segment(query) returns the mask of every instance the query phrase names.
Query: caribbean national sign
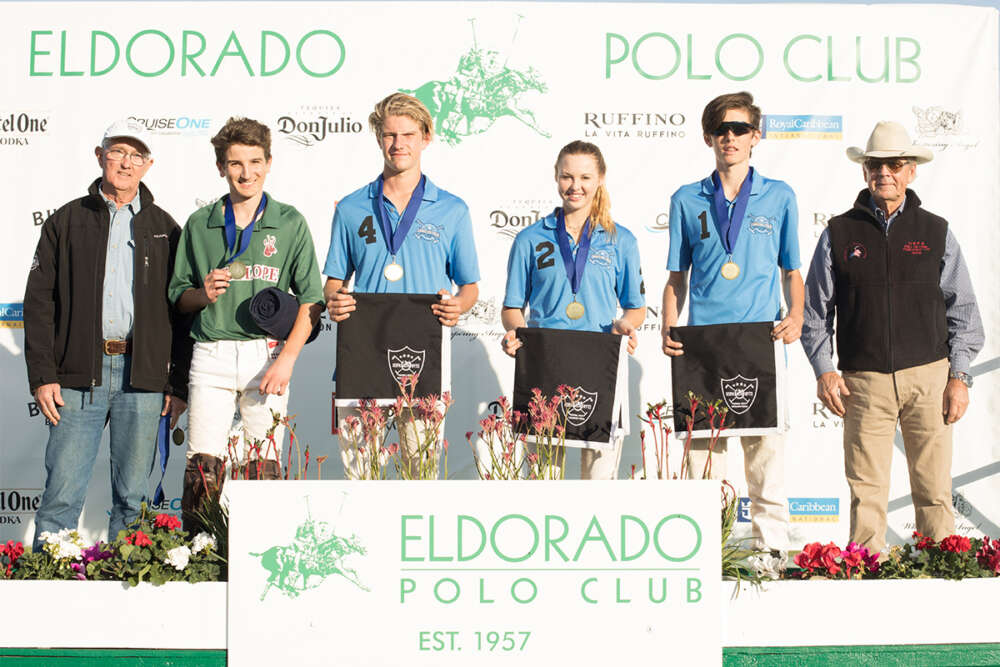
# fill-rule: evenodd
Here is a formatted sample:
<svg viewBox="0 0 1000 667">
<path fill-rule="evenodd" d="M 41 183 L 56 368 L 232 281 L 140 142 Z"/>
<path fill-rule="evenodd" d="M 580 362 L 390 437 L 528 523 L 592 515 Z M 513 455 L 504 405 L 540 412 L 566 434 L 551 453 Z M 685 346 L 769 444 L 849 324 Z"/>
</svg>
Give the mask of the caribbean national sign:
<svg viewBox="0 0 1000 667">
<path fill-rule="evenodd" d="M 300 482 L 281 484 L 234 482 L 231 488 L 229 619 L 230 665 L 267 664 L 271 661 L 300 665 L 541 665 L 561 661 L 597 665 L 627 656 L 629 665 L 718 664 L 721 658 L 719 630 L 719 487 L 717 482 L 542 482 L 496 483 L 450 481 L 442 482 Z M 262 628 L 271 640 L 259 641 Z"/>
</svg>

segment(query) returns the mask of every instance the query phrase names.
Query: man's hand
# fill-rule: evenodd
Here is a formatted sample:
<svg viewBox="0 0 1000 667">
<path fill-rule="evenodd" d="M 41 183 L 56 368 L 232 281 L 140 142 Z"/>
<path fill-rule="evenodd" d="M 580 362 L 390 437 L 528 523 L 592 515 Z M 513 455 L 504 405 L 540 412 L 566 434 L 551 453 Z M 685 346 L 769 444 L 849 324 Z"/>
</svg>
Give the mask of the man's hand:
<svg viewBox="0 0 1000 667">
<path fill-rule="evenodd" d="M 523 346 L 523 341 L 516 337 L 516 329 L 511 329 L 506 332 L 501 341 L 502 348 L 507 355 L 513 358 L 516 356 L 516 350 Z"/>
<path fill-rule="evenodd" d="M 272 394 L 283 395 L 288 387 L 295 363 L 280 355 L 271 365 L 266 372 L 260 384 L 259 393 L 263 395 Z"/>
<path fill-rule="evenodd" d="M 180 398 L 169 394 L 164 394 L 164 405 L 160 416 L 164 416 L 169 413 L 171 416 L 169 427 L 173 430 L 176 426 L 179 418 L 187 409 L 187 402 Z"/>
<path fill-rule="evenodd" d="M 800 338 L 804 319 L 802 313 L 792 314 L 790 313 L 775 326 L 771 333 L 771 340 L 774 341 L 781 339 L 786 345 L 794 342 Z"/>
<path fill-rule="evenodd" d="M 45 417 L 54 425 L 58 424 L 60 417 L 57 408 L 65 405 L 61 395 L 61 386 L 57 383 L 51 383 L 39 386 L 36 390 L 35 395 L 35 400 Z"/>
<path fill-rule="evenodd" d="M 457 324 L 458 319 L 462 312 L 461 307 L 457 299 L 452 298 L 452 296 L 447 290 L 441 289 L 438 293 L 441 297 L 440 301 L 431 305 L 431 310 L 443 325 L 453 327 Z"/>
<path fill-rule="evenodd" d="M 340 287 L 327 302 L 327 308 L 330 319 L 336 322 L 340 322 L 348 318 L 351 312 L 356 311 L 356 301 L 349 291 L 347 287 Z"/>
<path fill-rule="evenodd" d="M 946 424 L 951 424 L 957 422 L 965 413 L 970 401 L 969 400 L 968 389 L 962 381 L 956 378 L 950 378 L 943 393 L 943 402 L 942 411 Z"/>
<path fill-rule="evenodd" d="M 674 341 L 669 335 L 669 326 L 663 329 L 662 340 L 662 350 L 665 355 L 674 357 L 683 355 L 683 344 L 677 341 Z"/>
<path fill-rule="evenodd" d="M 208 303 L 215 303 L 220 296 L 225 293 L 229 285 L 231 276 L 229 270 L 225 268 L 217 268 L 208 273 L 205 277 L 203 290 Z"/>
<path fill-rule="evenodd" d="M 635 326 L 631 324 L 628 320 L 622 318 L 614 321 L 612 328 L 612 333 L 628 336 L 628 353 L 633 354 L 637 344 L 637 334 Z"/>
<path fill-rule="evenodd" d="M 836 372 L 826 372 L 819 377 L 817 383 L 817 396 L 829 410 L 839 417 L 844 417 L 846 410 L 841 397 L 851 395 L 841 375 Z"/>
</svg>

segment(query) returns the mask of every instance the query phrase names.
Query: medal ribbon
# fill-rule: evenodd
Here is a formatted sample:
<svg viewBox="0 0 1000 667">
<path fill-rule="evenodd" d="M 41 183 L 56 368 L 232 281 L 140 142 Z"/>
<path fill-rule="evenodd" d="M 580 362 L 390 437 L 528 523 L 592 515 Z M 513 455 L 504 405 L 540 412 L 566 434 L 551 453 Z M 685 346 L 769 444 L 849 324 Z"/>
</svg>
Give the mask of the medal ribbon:
<svg viewBox="0 0 1000 667">
<path fill-rule="evenodd" d="M 557 241 L 574 297 L 574 302 L 582 280 L 591 243 L 591 235 L 589 234 L 590 224 L 589 218 L 582 228 L 578 249 L 574 260 L 570 243 L 570 237 L 566 228 L 563 212 L 561 208 L 557 211 L 556 231 Z"/>
<path fill-rule="evenodd" d="M 394 258 L 404 241 L 415 219 L 423 198 L 426 180 L 426 176 L 421 176 L 420 180 L 415 188 L 394 232 L 392 229 L 388 211 L 386 207 L 383 195 L 383 177 L 381 174 L 376 181 L 376 195 L 378 203 L 375 209 L 388 250 Z"/>
<path fill-rule="evenodd" d="M 224 198 L 225 232 L 228 252 L 231 253 L 236 249 L 236 224 L 234 211 L 229 195 Z M 261 200 L 257 209 L 250 223 L 243 231 L 239 251 L 229 258 L 230 263 L 244 253 L 249 246 L 252 236 L 253 227 L 255 223 L 263 213 L 267 203 L 267 198 L 266 194 L 262 194 Z"/>
<path fill-rule="evenodd" d="M 734 204 L 731 219 L 726 202 L 725 194 L 717 170 L 713 172 L 711 177 L 714 186 L 713 199 L 713 207 L 715 214 L 715 220 L 721 242 L 728 255 L 732 255 L 740 232 L 748 204 L 754 172 L 753 166 L 751 167 L 741 187 Z"/>
</svg>

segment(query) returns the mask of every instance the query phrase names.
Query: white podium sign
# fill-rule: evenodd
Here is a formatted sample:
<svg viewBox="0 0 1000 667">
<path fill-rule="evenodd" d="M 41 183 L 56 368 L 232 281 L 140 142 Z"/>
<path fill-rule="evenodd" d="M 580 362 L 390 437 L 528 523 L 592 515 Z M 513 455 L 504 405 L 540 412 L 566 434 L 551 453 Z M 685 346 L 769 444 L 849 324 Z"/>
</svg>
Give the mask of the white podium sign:
<svg viewBox="0 0 1000 667">
<path fill-rule="evenodd" d="M 438 482 L 234 482 L 228 488 L 231 501 L 228 646 L 229 665 L 493 665 L 610 664 L 626 659 L 629 666 L 721 664 L 719 482 L 514 482 L 442 481 Z"/>
</svg>

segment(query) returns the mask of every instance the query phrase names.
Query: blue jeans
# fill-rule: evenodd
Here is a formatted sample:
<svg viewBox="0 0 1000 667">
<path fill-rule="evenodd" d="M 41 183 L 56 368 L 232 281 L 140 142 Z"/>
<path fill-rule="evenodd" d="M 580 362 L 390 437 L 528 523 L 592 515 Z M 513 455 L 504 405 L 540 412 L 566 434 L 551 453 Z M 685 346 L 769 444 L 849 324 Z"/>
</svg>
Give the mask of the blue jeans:
<svg viewBox="0 0 1000 667">
<path fill-rule="evenodd" d="M 50 427 L 45 457 L 47 476 L 44 492 L 36 514 L 33 550 L 41 549 L 39 536 L 42 531 L 56 532 L 64 528 L 76 529 L 105 426 L 110 422 L 110 473 L 113 505 L 109 523 L 109 540 L 115 539 L 117 533 L 137 518 L 141 504 L 148 497 L 148 480 L 155 454 L 158 421 L 164 400 L 162 393 L 134 390 L 129 385 L 131 355 L 103 355 L 102 386 L 79 389 L 63 387 L 61 393 L 65 405 L 59 409 L 59 423 Z"/>
</svg>

